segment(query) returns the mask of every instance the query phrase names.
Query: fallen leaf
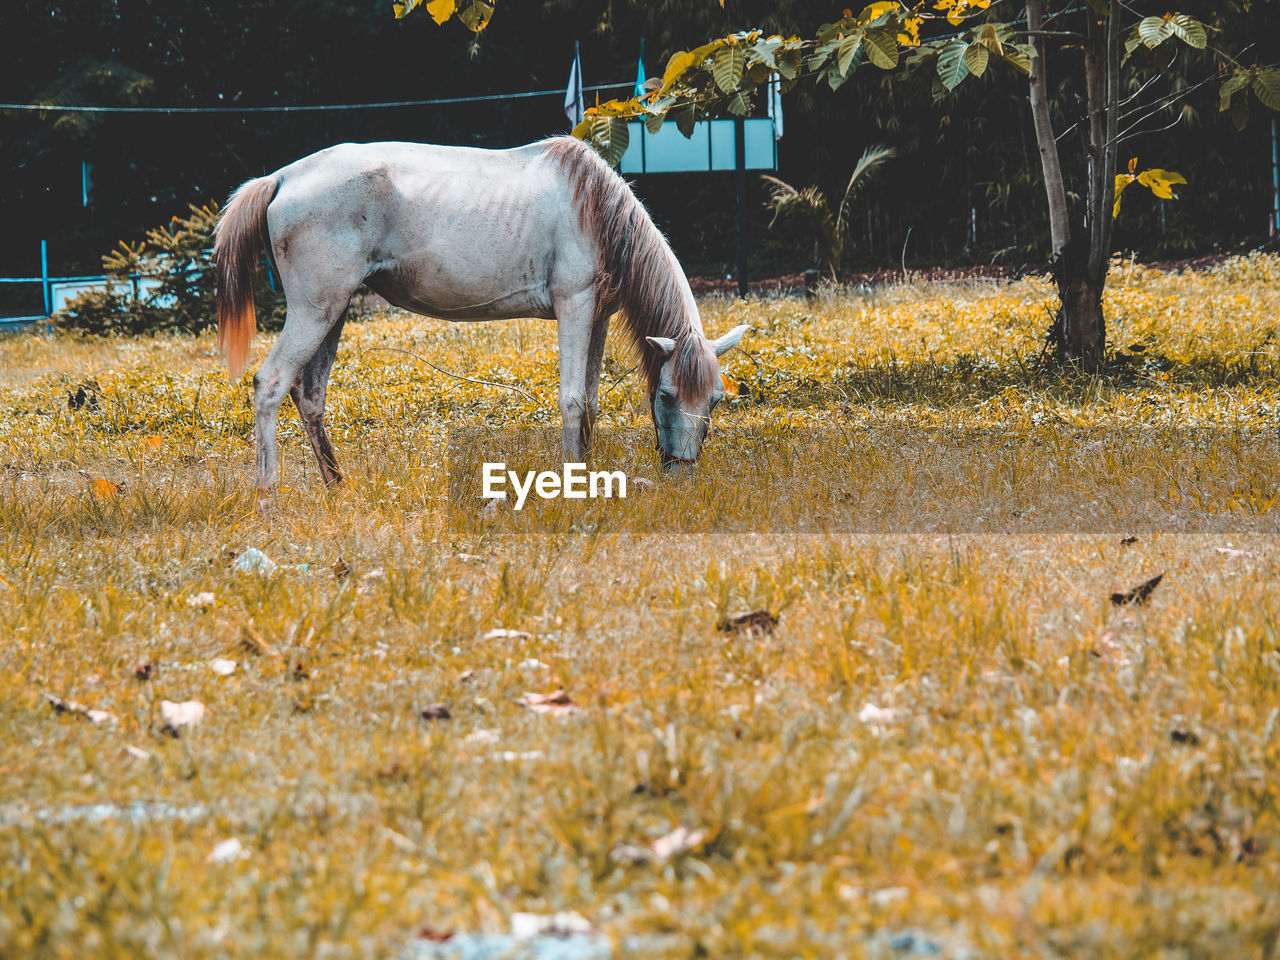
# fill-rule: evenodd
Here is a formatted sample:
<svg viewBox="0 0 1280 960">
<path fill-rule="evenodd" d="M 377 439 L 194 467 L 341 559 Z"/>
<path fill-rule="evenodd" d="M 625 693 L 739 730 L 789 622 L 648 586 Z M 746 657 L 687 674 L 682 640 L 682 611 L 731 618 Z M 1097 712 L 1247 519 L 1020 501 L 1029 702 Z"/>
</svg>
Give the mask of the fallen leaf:
<svg viewBox="0 0 1280 960">
<path fill-rule="evenodd" d="M 55 711 L 71 713 L 85 718 L 96 724 L 114 721 L 116 717 L 109 711 L 92 708 L 82 704 L 47 693 L 41 694 Z"/>
<path fill-rule="evenodd" d="M 779 617 L 766 610 L 762 609 L 730 618 L 722 619 L 717 625 L 717 630 L 728 633 L 732 633 L 747 636 L 770 634 L 779 622 Z"/>
<path fill-rule="evenodd" d="M 433 703 L 423 708 L 420 712 L 420 717 L 425 720 L 432 720 L 449 719 L 451 714 L 446 704 L 442 703 Z"/>
<path fill-rule="evenodd" d="M 176 738 L 179 734 L 179 728 L 197 723 L 203 718 L 205 711 L 205 705 L 199 701 L 174 702 L 167 700 L 162 700 L 160 706 L 161 716 L 164 722 L 164 730 Z"/>
<path fill-rule="evenodd" d="M 867 724 L 886 724 L 895 722 L 898 718 L 898 711 L 892 708 L 882 708 L 869 701 L 858 713 L 858 720 Z"/>
<path fill-rule="evenodd" d="M 516 703 L 534 712 L 556 715 L 565 715 L 575 711 L 576 707 L 567 693 L 561 688 L 547 694 L 542 694 L 526 692 L 523 697 L 516 699 Z"/>
<path fill-rule="evenodd" d="M 548 915 L 517 912 L 511 915 L 511 934 L 518 939 L 528 939 L 538 937 L 567 937 L 592 933 L 593 928 L 590 922 L 576 912 L 566 911 Z"/>
<path fill-rule="evenodd" d="M 233 837 L 219 842 L 211 850 L 206 859 L 206 863 L 220 865 L 248 858 L 249 853 L 238 839 Z"/>
<path fill-rule="evenodd" d="M 527 632 L 512 629 L 502 628 L 495 628 L 488 631 L 483 635 L 482 640 L 489 641 L 502 639 L 511 640 L 517 640 L 532 639 L 532 635 Z"/>
<path fill-rule="evenodd" d="M 654 841 L 651 846 L 656 856 L 661 860 L 666 860 L 677 853 L 692 849 L 702 844 L 706 838 L 708 832 L 704 829 L 690 831 L 685 826 L 678 826 L 674 831 Z"/>
<path fill-rule="evenodd" d="M 345 578 L 350 572 L 350 565 L 341 557 L 332 565 L 332 571 L 335 578 L 340 579 Z"/>
<path fill-rule="evenodd" d="M 108 499 L 115 496 L 120 493 L 121 487 L 117 484 L 109 480 L 99 478 L 94 481 L 92 485 L 93 493 L 100 499 Z"/>
<path fill-rule="evenodd" d="M 439 930 L 430 926 L 422 926 L 416 935 L 416 939 L 432 942 L 447 942 L 453 938 L 454 932 L 450 930 Z"/>
<path fill-rule="evenodd" d="M 689 830 L 683 826 L 678 826 L 675 830 L 645 846 L 630 844 L 619 844 L 610 853 L 610 858 L 617 862 L 636 864 L 662 863 L 679 853 L 696 848 L 704 842 L 708 833 L 705 829 Z"/>
<path fill-rule="evenodd" d="M 1119 606 L 1135 603 L 1141 605 L 1145 605 L 1155 589 L 1163 579 L 1163 574 L 1159 574 L 1153 578 L 1123 593 L 1119 592 L 1111 594 L 1111 604 Z"/>
<path fill-rule="evenodd" d="M 221 658 L 216 658 L 210 662 L 210 667 L 214 673 L 220 676 L 227 676 L 233 673 L 236 669 L 237 665 L 235 661 Z"/>
<path fill-rule="evenodd" d="M 144 445 L 149 449 L 155 451 L 160 450 L 164 444 L 164 439 L 159 436 L 150 436 L 144 439 Z"/>
</svg>

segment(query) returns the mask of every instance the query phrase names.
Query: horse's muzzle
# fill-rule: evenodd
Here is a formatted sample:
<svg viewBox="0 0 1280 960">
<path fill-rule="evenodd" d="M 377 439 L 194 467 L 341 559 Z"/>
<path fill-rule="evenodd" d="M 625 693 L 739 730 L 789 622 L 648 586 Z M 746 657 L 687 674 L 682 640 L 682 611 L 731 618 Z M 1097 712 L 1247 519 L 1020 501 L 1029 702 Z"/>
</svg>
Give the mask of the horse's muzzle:
<svg viewBox="0 0 1280 960">
<path fill-rule="evenodd" d="M 694 472 L 696 465 L 696 460 L 677 457 L 660 448 L 658 448 L 663 472 L 668 476 L 690 475 Z"/>
</svg>

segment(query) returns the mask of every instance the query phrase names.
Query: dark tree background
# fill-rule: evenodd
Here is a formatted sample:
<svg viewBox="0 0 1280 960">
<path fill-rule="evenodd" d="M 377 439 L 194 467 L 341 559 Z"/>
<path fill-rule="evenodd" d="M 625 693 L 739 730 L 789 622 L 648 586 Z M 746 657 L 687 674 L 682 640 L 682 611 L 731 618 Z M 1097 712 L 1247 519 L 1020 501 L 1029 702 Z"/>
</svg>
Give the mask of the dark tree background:
<svg viewBox="0 0 1280 960">
<path fill-rule="evenodd" d="M 558 0 L 534 4 L 506 1 L 478 41 L 455 21 L 439 28 L 425 13 L 396 22 L 389 0 L 94 0 L 77 4 L 8 0 L 0 6 L 0 102 L 160 106 L 297 105 L 454 97 L 565 87 L 575 38 L 580 42 L 586 84 L 632 81 L 641 38 L 646 40 L 648 74 L 659 74 L 671 52 L 749 25 L 808 37 L 843 4 L 737 1 Z M 222 199 L 236 185 L 331 143 L 349 140 L 400 139 L 493 146 L 512 145 L 568 130 L 559 95 L 495 102 L 320 113 L 221 115 L 0 113 L 0 276 L 36 272 L 39 241 L 48 238 L 54 272 L 96 271 L 104 251 L 197 204 Z M 888 143 L 899 152 L 861 201 L 851 267 L 897 265 L 909 231 L 908 264 L 1043 263 L 1048 253 L 1047 219 L 1024 82 L 999 66 L 942 102 L 932 100 L 930 78 L 864 67 L 837 93 L 808 83 L 784 99 L 786 134 L 779 147 L 782 177 L 797 185 L 815 183 L 837 196 L 860 152 L 871 143 Z M 1270 117 L 1260 108 L 1243 134 L 1217 109 L 1216 84 L 1208 84 L 1179 103 L 1186 113 L 1174 128 L 1131 141 L 1122 159 L 1181 171 L 1191 181 L 1174 203 L 1129 193 L 1115 241 L 1145 258 L 1182 258 L 1265 241 L 1270 205 Z M 691 273 L 724 275 L 735 257 L 733 175 L 649 175 L 635 184 Z M 1280 60 L 1280 10 L 1269 0 L 1254 0 L 1247 15 L 1240 3 L 1184 3 L 1181 7 L 1216 24 L 1223 47 L 1248 49 L 1253 63 Z M 763 190 L 753 186 L 753 274 L 792 272 L 810 265 L 811 243 L 783 231 L 764 231 Z M 1055 102 L 1055 118 L 1064 130 L 1081 109 L 1076 92 L 1064 83 Z M 93 198 L 87 210 L 81 203 L 81 161 L 92 163 Z"/>
</svg>

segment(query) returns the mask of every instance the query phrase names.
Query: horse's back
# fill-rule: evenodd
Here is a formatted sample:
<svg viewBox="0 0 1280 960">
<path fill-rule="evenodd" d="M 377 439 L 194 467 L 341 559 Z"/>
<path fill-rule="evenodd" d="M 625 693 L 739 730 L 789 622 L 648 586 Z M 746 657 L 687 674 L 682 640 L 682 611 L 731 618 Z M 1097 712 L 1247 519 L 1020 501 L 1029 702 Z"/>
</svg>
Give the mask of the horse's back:
<svg viewBox="0 0 1280 960">
<path fill-rule="evenodd" d="M 309 261 L 342 262 L 395 304 L 434 315 L 478 318 L 517 315 L 548 315 L 558 287 L 590 284 L 596 272 L 590 242 L 581 236 L 571 191 L 543 143 L 503 150 L 398 142 L 334 145 L 277 171 L 280 187 L 268 213 L 270 234 L 278 257 L 303 256 Z"/>
</svg>

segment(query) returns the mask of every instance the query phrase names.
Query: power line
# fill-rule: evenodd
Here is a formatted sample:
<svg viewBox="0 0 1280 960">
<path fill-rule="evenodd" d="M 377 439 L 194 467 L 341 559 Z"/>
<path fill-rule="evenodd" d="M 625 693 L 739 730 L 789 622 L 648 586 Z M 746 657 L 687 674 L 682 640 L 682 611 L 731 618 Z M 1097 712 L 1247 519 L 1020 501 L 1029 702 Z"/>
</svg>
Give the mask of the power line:
<svg viewBox="0 0 1280 960">
<path fill-rule="evenodd" d="M 168 107 L 138 107 L 0 103 L 0 110 L 39 112 L 145 114 L 245 114 L 366 110 L 505 100 L 564 94 L 563 88 L 505 94 L 481 95 L 477 96 L 347 104 L 260 106 Z M 584 86 L 585 91 L 608 90 L 633 87 L 631 82 Z"/>
</svg>

